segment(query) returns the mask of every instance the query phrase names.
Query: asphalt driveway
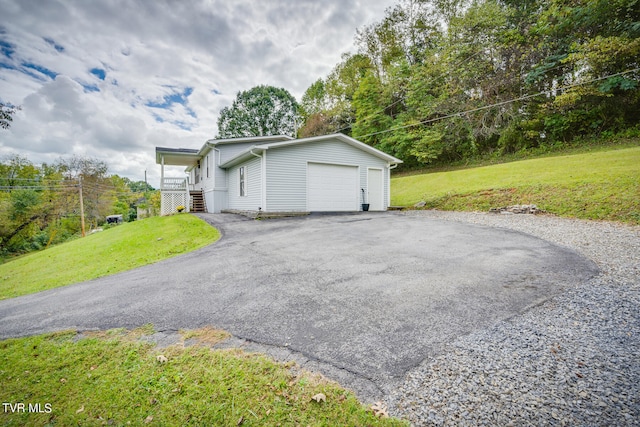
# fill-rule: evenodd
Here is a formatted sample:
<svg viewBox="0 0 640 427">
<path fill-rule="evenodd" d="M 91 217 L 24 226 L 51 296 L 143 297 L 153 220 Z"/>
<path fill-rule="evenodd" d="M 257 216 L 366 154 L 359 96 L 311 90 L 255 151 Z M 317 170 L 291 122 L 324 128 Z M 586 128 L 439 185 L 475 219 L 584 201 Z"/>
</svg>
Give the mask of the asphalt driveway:
<svg viewBox="0 0 640 427">
<path fill-rule="evenodd" d="M 507 230 L 395 214 L 374 212 L 349 215 L 323 215 L 286 219 L 254 221 L 227 214 L 201 216 L 218 227 L 224 234 L 219 242 L 195 252 L 113 276 L 0 302 L 0 338 L 20 336 L 71 328 L 81 330 L 139 326 L 151 322 L 157 330 L 174 330 L 212 325 L 224 329 L 238 337 L 274 348 L 286 348 L 320 364 L 381 385 L 400 379 L 406 371 L 439 352 L 445 344 L 459 336 L 517 314 L 556 293 L 598 273 L 594 264 L 572 251 L 527 235 Z"/>
</svg>

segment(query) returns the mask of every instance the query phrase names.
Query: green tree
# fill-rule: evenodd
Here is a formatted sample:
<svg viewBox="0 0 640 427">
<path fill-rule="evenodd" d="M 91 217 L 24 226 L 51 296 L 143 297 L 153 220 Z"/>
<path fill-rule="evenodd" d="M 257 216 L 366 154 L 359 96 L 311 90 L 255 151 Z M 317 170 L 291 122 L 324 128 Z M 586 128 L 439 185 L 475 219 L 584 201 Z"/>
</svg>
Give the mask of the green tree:
<svg viewBox="0 0 640 427">
<path fill-rule="evenodd" d="M 18 110 L 20 110 L 20 107 L 17 107 L 11 104 L 0 102 L 0 129 L 9 129 L 13 120 L 13 117 Z"/>
<path fill-rule="evenodd" d="M 331 105 L 331 101 L 327 93 L 325 81 L 322 79 L 318 79 L 303 94 L 300 106 L 300 112 L 303 125 L 298 132 L 298 136 L 303 138 L 306 137 L 323 135 L 331 133 L 338 128 L 332 122 L 332 116 L 329 112 Z"/>
<path fill-rule="evenodd" d="M 637 68 L 640 55 L 640 5 L 637 0 L 593 0 L 589 1 L 561 0 L 551 0 L 541 15 L 536 29 L 540 34 L 545 55 L 527 76 L 529 81 L 544 82 L 546 87 L 551 88 L 561 85 L 572 85 L 568 89 L 557 94 L 538 112 L 538 120 L 543 124 L 545 133 L 553 140 L 565 141 L 579 135 L 587 135 L 605 131 L 617 131 L 638 124 L 640 120 L 640 73 Z M 631 70 L 636 71 L 607 78 L 609 76 Z M 587 84 L 591 79 L 597 82 Z M 554 72 L 546 73 L 555 67 Z"/>
<path fill-rule="evenodd" d="M 321 79 L 318 79 L 306 90 L 302 97 L 300 108 L 300 114 L 304 120 L 311 115 L 326 112 L 330 107 L 330 102 L 328 98 L 325 86 L 325 82 Z"/>
<path fill-rule="evenodd" d="M 18 155 L 6 157 L 0 164 L 0 185 L 2 189 L 0 193 L 0 253 L 4 254 L 14 251 L 28 250 L 32 239 L 47 222 L 50 218 L 51 210 L 50 195 L 39 169 L 35 166 L 25 157 Z"/>
<path fill-rule="evenodd" d="M 397 5 L 387 10 L 384 18 L 380 21 L 358 29 L 356 37 L 356 42 L 360 53 L 366 55 L 371 61 L 374 67 L 376 77 L 383 80 L 394 66 L 402 62 L 410 64 L 420 63 L 424 58 L 424 52 L 431 49 L 438 44 L 442 34 L 441 26 L 431 1 L 421 0 L 401 0 Z"/>
<path fill-rule="evenodd" d="M 124 219 L 128 221 L 135 219 L 136 215 L 135 203 L 144 195 L 152 206 L 159 210 L 159 192 L 152 189 L 142 181 L 134 182 L 127 178 L 108 174 L 108 164 L 98 159 L 78 156 L 63 158 L 52 164 L 35 165 L 24 156 L 14 155 L 0 160 L 0 257 L 23 252 L 42 249 L 49 245 L 63 242 L 78 235 L 80 231 L 79 186 L 80 178 L 82 183 L 86 222 L 89 228 L 103 223 L 107 214 L 122 214 Z M 141 191 L 133 192 L 132 187 Z"/>
<path fill-rule="evenodd" d="M 222 108 L 218 121 L 218 138 L 229 138 L 258 136 L 281 135 L 295 136 L 297 127 L 298 113 L 298 104 L 294 97 L 285 89 L 262 85 L 246 91 L 239 92 L 231 107 Z"/>
<path fill-rule="evenodd" d="M 111 182 L 108 173 L 108 166 L 106 162 L 92 157 L 73 155 L 74 156 L 60 158 L 54 165 L 61 172 L 66 180 L 74 184 L 82 183 L 85 220 L 88 228 L 96 227 L 103 222 L 106 216 L 112 214 L 115 188 Z M 79 193 L 75 191 L 67 194 L 67 202 L 69 207 L 75 215 L 80 215 L 79 205 Z"/>
<path fill-rule="evenodd" d="M 40 172 L 37 167 L 32 164 L 26 157 L 17 154 L 5 157 L 0 164 L 0 185 L 5 187 L 8 186 L 17 186 L 22 184 L 24 180 L 34 181 L 38 181 L 40 177 Z"/>
<path fill-rule="evenodd" d="M 354 95 L 365 75 L 374 69 L 370 58 L 362 54 L 342 54 L 342 61 L 334 67 L 326 79 L 317 81 L 303 94 L 303 110 L 310 112 L 304 118 L 304 124 L 300 130 L 300 136 L 312 136 L 340 132 L 347 134 L 351 134 L 351 126 L 355 119 L 355 112 L 352 104 Z"/>
<path fill-rule="evenodd" d="M 373 73 L 370 73 L 362 79 L 358 88 L 354 95 L 353 104 L 356 114 L 356 120 L 352 127 L 352 132 L 353 136 L 372 146 L 376 146 L 382 138 L 378 133 L 387 129 L 393 124 L 393 119 L 385 111 L 384 106 L 390 104 L 390 99 L 385 96 L 384 88 L 380 80 L 373 75 Z"/>
<path fill-rule="evenodd" d="M 638 0 L 400 0 L 380 21 L 359 29 L 356 37 L 357 55 L 346 54 L 327 77 L 314 83 L 305 94 L 310 106 L 303 131 L 310 133 L 336 128 L 404 160 L 403 167 L 463 160 L 481 154 L 497 155 L 542 146 L 556 146 L 579 136 L 620 131 L 640 125 L 640 74 L 638 62 L 640 55 L 640 9 Z"/>
<path fill-rule="evenodd" d="M 153 187 L 146 182 L 141 180 L 139 181 L 132 181 L 125 177 L 123 177 L 123 178 L 132 192 L 137 193 L 143 193 L 149 191 L 153 191 L 154 189 Z"/>
<path fill-rule="evenodd" d="M 109 179 L 110 183 L 113 188 L 112 192 L 113 196 L 112 209 L 113 214 L 119 214 L 123 215 L 123 220 L 127 222 L 135 220 L 137 215 L 135 213 L 135 201 L 143 195 L 141 194 L 136 194 L 130 189 L 131 180 L 125 177 L 121 177 L 117 175 L 112 175 Z"/>
</svg>

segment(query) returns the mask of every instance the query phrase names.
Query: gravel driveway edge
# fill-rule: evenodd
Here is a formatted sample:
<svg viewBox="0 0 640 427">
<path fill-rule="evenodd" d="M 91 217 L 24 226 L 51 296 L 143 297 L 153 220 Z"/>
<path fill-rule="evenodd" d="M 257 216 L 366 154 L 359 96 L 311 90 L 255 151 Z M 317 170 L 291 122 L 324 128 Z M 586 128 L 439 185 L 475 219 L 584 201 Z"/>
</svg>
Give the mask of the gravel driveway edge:
<svg viewBox="0 0 640 427">
<path fill-rule="evenodd" d="M 640 228 L 605 222 L 574 220 L 549 216 L 515 215 L 430 211 L 409 211 L 405 214 L 506 228 L 526 233 L 575 250 L 595 262 L 602 271 L 600 275 L 534 307 L 523 314 L 501 322 L 488 329 L 465 336 L 452 343 L 445 353 L 424 363 L 406 375 L 402 384 L 389 391 L 387 400 L 391 414 L 409 420 L 415 425 L 640 425 L 640 257 Z"/>
</svg>

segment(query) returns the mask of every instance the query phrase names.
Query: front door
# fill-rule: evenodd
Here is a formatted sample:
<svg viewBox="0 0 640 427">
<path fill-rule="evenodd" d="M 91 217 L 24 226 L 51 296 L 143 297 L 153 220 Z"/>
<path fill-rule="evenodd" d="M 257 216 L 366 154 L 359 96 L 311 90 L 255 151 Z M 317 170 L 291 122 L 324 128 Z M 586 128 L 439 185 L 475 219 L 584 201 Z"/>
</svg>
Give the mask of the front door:
<svg viewBox="0 0 640 427">
<path fill-rule="evenodd" d="M 369 209 L 373 211 L 380 211 L 384 210 L 384 179 L 383 181 L 384 174 L 382 169 L 370 169 L 368 171 L 367 185 L 368 189 L 368 196 L 367 201 L 370 205 Z"/>
</svg>

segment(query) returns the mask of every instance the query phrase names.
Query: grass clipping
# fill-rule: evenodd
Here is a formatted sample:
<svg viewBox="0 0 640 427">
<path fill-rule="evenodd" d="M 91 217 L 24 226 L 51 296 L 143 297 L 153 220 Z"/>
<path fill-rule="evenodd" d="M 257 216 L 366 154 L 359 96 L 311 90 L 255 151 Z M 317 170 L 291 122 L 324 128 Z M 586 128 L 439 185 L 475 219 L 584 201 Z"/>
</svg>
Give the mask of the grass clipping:
<svg viewBox="0 0 640 427">
<path fill-rule="evenodd" d="M 361 405 L 353 394 L 318 375 L 287 365 L 277 363 L 263 355 L 246 353 L 240 350 L 213 350 L 209 347 L 228 335 L 224 332 L 209 328 L 192 331 L 182 331 L 182 338 L 201 344 L 186 347 L 181 343 L 160 350 L 143 338 L 153 332 L 153 328 L 149 325 L 132 331 L 121 329 L 79 335 L 73 331 L 0 341 L 0 382 L 3 386 L 0 395 L 3 402 L 10 402 L 15 410 L 5 410 L 0 416 L 0 423 L 10 426 L 35 425 L 230 425 L 407 425 L 399 420 L 384 418 Z M 25 404 L 25 411 L 19 410 L 18 403 Z"/>
</svg>

